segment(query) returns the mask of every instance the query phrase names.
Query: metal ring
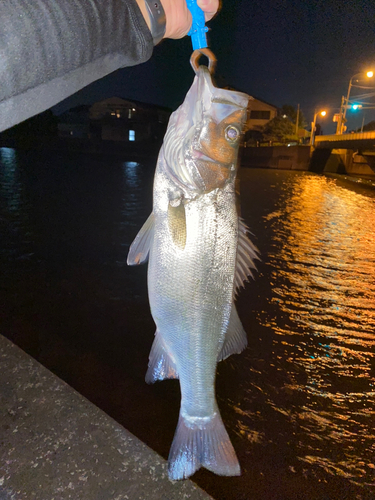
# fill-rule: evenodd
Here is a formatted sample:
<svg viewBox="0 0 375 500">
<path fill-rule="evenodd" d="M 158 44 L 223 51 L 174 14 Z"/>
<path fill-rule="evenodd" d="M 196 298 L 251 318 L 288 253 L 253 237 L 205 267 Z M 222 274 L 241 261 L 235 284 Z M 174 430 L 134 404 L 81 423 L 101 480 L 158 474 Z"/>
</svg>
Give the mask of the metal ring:
<svg viewBox="0 0 375 500">
<path fill-rule="evenodd" d="M 217 61 L 215 56 L 211 50 L 207 48 L 203 48 L 201 49 L 196 49 L 192 54 L 190 59 L 190 63 L 192 67 L 196 74 L 197 74 L 199 66 L 198 61 L 201 57 L 203 54 L 209 61 L 208 68 L 210 73 L 213 74 L 216 64 Z"/>
</svg>

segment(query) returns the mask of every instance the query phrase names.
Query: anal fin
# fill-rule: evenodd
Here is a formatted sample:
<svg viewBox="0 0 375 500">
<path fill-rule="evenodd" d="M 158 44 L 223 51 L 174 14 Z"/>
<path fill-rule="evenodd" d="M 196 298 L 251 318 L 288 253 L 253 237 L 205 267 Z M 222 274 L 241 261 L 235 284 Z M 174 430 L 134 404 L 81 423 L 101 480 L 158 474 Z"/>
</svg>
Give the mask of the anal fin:
<svg viewBox="0 0 375 500">
<path fill-rule="evenodd" d="M 247 336 L 237 312 L 234 302 L 232 304 L 231 314 L 228 327 L 223 345 L 218 357 L 218 361 L 224 360 L 228 357 L 233 354 L 238 354 L 242 352 L 247 346 Z"/>
<path fill-rule="evenodd" d="M 167 350 L 159 331 L 156 329 L 154 341 L 152 345 L 149 357 L 149 361 L 148 368 L 145 379 L 147 383 L 155 383 L 157 380 L 172 379 L 178 378 L 177 372 L 175 364 Z"/>
</svg>

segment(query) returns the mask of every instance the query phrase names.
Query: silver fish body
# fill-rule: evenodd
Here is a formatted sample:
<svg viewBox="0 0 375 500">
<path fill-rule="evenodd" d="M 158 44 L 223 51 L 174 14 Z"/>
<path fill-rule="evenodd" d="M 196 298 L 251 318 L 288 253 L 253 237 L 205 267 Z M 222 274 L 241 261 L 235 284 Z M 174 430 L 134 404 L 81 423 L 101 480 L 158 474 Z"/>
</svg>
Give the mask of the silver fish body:
<svg viewBox="0 0 375 500">
<path fill-rule="evenodd" d="M 246 235 L 246 227 L 239 218 L 236 209 L 235 185 L 238 144 L 245 120 L 248 98 L 245 94 L 214 88 L 207 68 L 200 67 L 196 78 L 183 104 L 171 117 L 159 157 L 154 180 L 153 211 L 130 248 L 128 264 L 139 264 L 149 257 L 148 284 L 150 307 L 157 328 L 151 352 L 146 381 L 151 382 L 168 378 L 179 378 L 181 390 L 181 404 L 179 421 L 169 455 L 169 474 L 171 479 L 181 479 L 191 475 L 202 466 L 220 475 L 240 475 L 240 467 L 234 450 L 221 419 L 215 396 L 215 379 L 217 362 L 246 347 L 246 335 L 237 314 L 234 302 L 236 291 L 250 273 L 248 267 L 253 267 L 257 252 Z"/>
</svg>

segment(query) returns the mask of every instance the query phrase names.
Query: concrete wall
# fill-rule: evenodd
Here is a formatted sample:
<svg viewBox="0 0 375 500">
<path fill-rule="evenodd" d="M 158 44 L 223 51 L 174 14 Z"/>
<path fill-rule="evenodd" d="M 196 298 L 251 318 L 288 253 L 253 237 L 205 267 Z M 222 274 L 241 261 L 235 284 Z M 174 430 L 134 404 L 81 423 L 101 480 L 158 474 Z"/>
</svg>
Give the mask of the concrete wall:
<svg viewBox="0 0 375 500">
<path fill-rule="evenodd" d="M 311 146 L 274 146 L 272 147 L 247 147 L 242 149 L 241 166 L 251 168 L 267 168 L 287 170 L 301 170 L 310 171 L 318 173 L 331 173 L 344 174 L 366 178 L 375 179 L 375 154 L 367 153 L 362 155 L 352 150 L 342 149 L 336 149 L 332 150 L 321 148 L 315 149 L 311 157 Z"/>
<path fill-rule="evenodd" d="M 371 155 L 362 155 L 358 153 L 354 152 L 351 156 L 349 161 L 346 166 L 346 172 L 350 175 L 357 175 L 363 177 L 375 178 L 375 156 Z"/>
<path fill-rule="evenodd" d="M 314 151 L 311 159 L 310 168 L 311 171 L 323 173 L 324 172 L 331 173 L 344 174 L 366 178 L 373 179 L 375 178 L 375 156 L 370 153 L 362 155 L 355 151 L 347 149 L 334 149 L 331 151 L 328 149 L 319 148 Z"/>
<path fill-rule="evenodd" d="M 242 159 L 241 163 L 243 167 L 258 168 L 268 168 L 288 170 L 308 170 L 310 158 L 310 146 L 274 146 L 272 147 L 247 147 L 242 150 Z"/>
</svg>

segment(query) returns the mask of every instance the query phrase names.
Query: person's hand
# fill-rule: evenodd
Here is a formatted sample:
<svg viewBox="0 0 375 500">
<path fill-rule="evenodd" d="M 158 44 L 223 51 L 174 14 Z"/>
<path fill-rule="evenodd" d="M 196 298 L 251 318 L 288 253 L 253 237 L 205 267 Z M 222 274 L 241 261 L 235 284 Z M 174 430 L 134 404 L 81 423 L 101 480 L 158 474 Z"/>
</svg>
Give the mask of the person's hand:
<svg viewBox="0 0 375 500">
<path fill-rule="evenodd" d="M 192 17 L 185 0 L 161 0 L 166 16 L 166 30 L 164 38 L 169 38 L 176 39 L 184 37 L 190 29 L 192 22 Z M 216 13 L 219 7 L 219 0 L 197 0 L 198 6 L 202 9 L 205 14 L 206 22 L 210 20 Z"/>
<path fill-rule="evenodd" d="M 161 0 L 166 16 L 166 30 L 164 38 L 169 38 L 176 39 L 184 37 L 190 29 L 192 22 L 192 17 L 185 0 Z M 198 6 L 202 9 L 205 14 L 205 19 L 207 23 L 216 13 L 219 7 L 219 0 L 197 0 Z M 145 4 L 144 0 L 136 0 L 146 22 L 150 29 L 150 21 Z"/>
</svg>

